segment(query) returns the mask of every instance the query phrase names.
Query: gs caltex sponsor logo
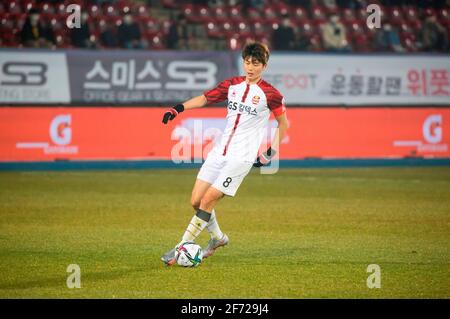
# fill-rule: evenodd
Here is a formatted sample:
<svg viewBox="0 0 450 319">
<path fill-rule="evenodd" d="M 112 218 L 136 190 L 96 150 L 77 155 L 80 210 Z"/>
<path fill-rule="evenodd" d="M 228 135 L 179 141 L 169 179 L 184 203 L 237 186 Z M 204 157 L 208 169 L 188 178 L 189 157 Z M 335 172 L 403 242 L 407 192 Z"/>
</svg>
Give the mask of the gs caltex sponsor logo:
<svg viewBox="0 0 450 319">
<path fill-rule="evenodd" d="M 33 141 L 23 142 L 16 143 L 16 147 L 19 149 L 32 149 L 41 148 L 45 154 L 78 154 L 78 146 L 70 145 L 72 141 L 72 118 L 70 114 L 56 115 L 51 121 L 49 127 L 49 135 L 51 142 L 46 141 L 38 142 Z"/>
</svg>

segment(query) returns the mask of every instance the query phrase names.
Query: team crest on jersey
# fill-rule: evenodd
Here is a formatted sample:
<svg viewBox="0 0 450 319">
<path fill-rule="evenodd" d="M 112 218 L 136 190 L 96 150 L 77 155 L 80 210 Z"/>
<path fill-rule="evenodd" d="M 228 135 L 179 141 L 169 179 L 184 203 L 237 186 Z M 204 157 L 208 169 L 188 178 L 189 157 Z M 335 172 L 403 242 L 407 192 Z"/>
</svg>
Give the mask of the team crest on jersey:
<svg viewBox="0 0 450 319">
<path fill-rule="evenodd" d="M 233 98 L 236 98 L 236 92 L 234 89 L 231 94 L 232 99 Z"/>
<path fill-rule="evenodd" d="M 252 99 L 252 103 L 256 105 L 257 104 L 259 103 L 260 99 L 260 97 L 258 96 L 254 96 Z"/>
</svg>

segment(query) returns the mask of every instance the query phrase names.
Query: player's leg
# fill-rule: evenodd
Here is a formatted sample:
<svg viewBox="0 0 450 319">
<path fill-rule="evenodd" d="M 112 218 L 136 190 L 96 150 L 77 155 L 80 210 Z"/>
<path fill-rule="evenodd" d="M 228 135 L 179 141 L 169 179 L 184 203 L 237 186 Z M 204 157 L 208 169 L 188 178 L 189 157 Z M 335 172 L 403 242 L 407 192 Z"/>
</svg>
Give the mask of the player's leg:
<svg viewBox="0 0 450 319">
<path fill-rule="evenodd" d="M 197 179 L 194 185 L 192 192 L 191 199 L 191 204 L 195 211 L 200 207 L 201 200 L 206 193 L 211 184 L 203 180 Z M 218 240 L 222 239 L 224 235 L 223 234 L 218 223 L 214 207 L 211 212 L 211 216 L 206 228 L 207 228 L 211 238 L 214 238 Z"/>
<path fill-rule="evenodd" d="M 201 199 L 199 207 L 196 209 L 196 213 L 193 217 L 184 234 L 180 243 L 188 241 L 189 242 L 194 241 L 207 225 L 210 220 L 211 216 L 211 212 L 215 205 L 224 195 L 222 192 L 212 187 L 209 187 Z"/>
<path fill-rule="evenodd" d="M 180 244 L 185 241 L 193 241 L 207 225 L 211 216 L 210 212 L 203 212 L 199 207 L 195 208 L 196 213 L 192 218 L 182 237 L 181 242 L 172 249 L 163 255 L 161 259 L 164 263 L 170 266 L 176 262 L 176 250 L 179 245 Z M 209 156 L 202 166 L 197 176 L 197 180 L 194 186 L 193 195 L 195 197 L 204 192 L 206 193 L 206 189 L 215 181 L 221 170 L 224 163 L 213 156 Z M 196 203 L 197 199 L 193 198 L 190 203 L 195 207 L 200 205 Z"/>
<path fill-rule="evenodd" d="M 243 180 L 250 171 L 253 163 L 241 162 L 235 162 L 227 162 L 220 175 L 205 195 L 206 196 L 212 189 L 211 193 L 217 192 L 229 196 L 234 197 Z M 217 248 L 227 245 L 229 241 L 227 234 L 222 234 L 223 236 L 211 238 L 206 248 L 204 249 L 203 258 L 207 258 L 213 254 Z M 199 207 L 209 209 L 208 200 L 206 197 L 204 206 L 202 205 Z M 218 202 L 212 202 L 211 205 L 214 206 Z"/>
<path fill-rule="evenodd" d="M 185 231 L 180 242 L 171 250 L 161 257 L 161 259 L 166 265 L 170 266 L 176 262 L 176 250 L 182 243 L 187 242 L 193 242 L 207 226 L 209 221 L 211 217 L 211 213 L 200 208 L 202 205 L 201 201 L 200 207 L 196 209 L 196 214 L 192 218 Z"/>
</svg>

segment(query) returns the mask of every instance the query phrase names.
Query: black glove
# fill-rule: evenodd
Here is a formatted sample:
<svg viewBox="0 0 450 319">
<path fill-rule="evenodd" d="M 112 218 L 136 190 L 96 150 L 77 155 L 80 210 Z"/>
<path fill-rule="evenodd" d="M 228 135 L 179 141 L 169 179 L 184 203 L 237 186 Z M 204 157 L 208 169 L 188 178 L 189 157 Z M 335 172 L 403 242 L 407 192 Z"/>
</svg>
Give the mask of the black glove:
<svg viewBox="0 0 450 319">
<path fill-rule="evenodd" d="M 172 120 L 180 113 L 184 111 L 184 105 L 182 104 L 177 104 L 164 113 L 162 122 L 165 124 L 167 124 L 170 119 L 170 121 Z"/>
<path fill-rule="evenodd" d="M 257 158 L 255 164 L 254 162 L 253 167 L 260 167 L 266 165 L 270 163 L 271 159 L 276 153 L 277 152 L 269 147 L 267 151 L 263 153 Z"/>
</svg>

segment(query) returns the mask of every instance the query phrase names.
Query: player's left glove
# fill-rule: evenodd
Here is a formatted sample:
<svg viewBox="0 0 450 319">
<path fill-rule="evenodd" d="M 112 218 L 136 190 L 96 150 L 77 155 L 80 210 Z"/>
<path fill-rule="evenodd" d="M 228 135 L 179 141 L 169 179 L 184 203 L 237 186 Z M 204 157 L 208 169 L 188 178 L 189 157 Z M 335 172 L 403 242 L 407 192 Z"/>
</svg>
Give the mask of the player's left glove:
<svg viewBox="0 0 450 319">
<path fill-rule="evenodd" d="M 180 113 L 184 111 L 184 105 L 182 104 L 177 104 L 164 113 L 162 122 L 165 124 L 167 124 L 169 120 L 171 121 Z"/>
<path fill-rule="evenodd" d="M 253 167 L 260 167 L 269 164 L 272 158 L 276 153 L 277 152 L 269 147 L 267 151 L 263 153 L 257 158 L 255 164 L 254 162 Z"/>
</svg>

